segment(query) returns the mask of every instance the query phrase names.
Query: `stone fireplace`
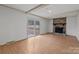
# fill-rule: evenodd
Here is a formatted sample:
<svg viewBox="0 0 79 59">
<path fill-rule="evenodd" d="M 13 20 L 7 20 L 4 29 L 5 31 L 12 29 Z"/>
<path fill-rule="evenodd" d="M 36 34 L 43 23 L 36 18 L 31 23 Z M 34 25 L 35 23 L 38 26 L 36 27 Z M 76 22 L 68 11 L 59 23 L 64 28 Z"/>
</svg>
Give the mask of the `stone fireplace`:
<svg viewBox="0 0 79 59">
<path fill-rule="evenodd" d="M 66 18 L 64 17 L 62 18 L 54 18 L 53 21 L 53 32 L 56 33 L 66 34 Z"/>
</svg>

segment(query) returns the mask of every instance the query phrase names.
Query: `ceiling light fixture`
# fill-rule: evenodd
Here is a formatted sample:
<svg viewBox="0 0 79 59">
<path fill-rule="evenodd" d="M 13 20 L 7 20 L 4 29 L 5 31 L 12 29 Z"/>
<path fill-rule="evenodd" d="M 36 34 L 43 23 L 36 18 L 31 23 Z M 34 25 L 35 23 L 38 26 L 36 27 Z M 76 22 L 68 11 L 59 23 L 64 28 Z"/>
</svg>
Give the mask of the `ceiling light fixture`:
<svg viewBox="0 0 79 59">
<path fill-rule="evenodd" d="M 53 11 L 49 10 L 47 11 L 50 13 Z"/>
</svg>

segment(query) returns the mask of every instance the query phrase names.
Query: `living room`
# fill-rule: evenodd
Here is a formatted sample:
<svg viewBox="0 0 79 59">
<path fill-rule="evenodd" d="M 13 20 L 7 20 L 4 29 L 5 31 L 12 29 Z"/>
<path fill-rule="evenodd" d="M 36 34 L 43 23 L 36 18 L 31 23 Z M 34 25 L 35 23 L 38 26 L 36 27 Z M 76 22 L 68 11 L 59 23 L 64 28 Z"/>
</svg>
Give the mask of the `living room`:
<svg viewBox="0 0 79 59">
<path fill-rule="evenodd" d="M 43 52 L 46 53 L 79 53 L 79 50 L 76 51 L 75 49 L 78 49 L 79 47 L 78 47 L 73 49 L 73 47 L 68 47 L 68 48 L 72 49 L 64 52 L 59 51 L 64 49 L 63 47 L 61 50 L 61 47 L 59 48 L 55 46 L 54 48 L 59 49 L 54 52 L 53 49 L 52 45 L 54 44 L 50 42 L 56 42 L 56 41 L 51 41 L 50 39 L 54 40 L 53 38 L 57 39 L 57 43 L 57 45 L 60 41 L 61 42 L 65 43 L 67 41 L 68 44 L 73 46 L 75 47 L 76 47 L 75 44 L 78 45 L 79 36 L 79 8 L 78 9 L 79 5 L 77 4 L 69 4 L 71 5 L 67 4 L 1 4 L 0 7 L 0 28 L 1 26 L 0 33 L 0 37 L 1 53 L 43 53 Z M 10 50 L 8 51 L 9 48 L 14 49 L 11 47 L 16 47 L 15 45 L 16 43 L 14 42 L 25 40 L 23 39 L 29 40 L 27 41 L 28 42 L 24 41 L 27 42 L 22 45 L 27 44 L 25 46 L 24 46 L 25 48 L 25 49 L 29 51 L 27 52 L 28 51 L 23 51 L 23 49 L 20 45 L 19 43 L 20 48 L 16 48 L 17 50 L 12 52 Z M 7 45 L 12 45 L 9 47 L 4 47 Z M 22 49 L 22 51 L 20 50 L 19 52 L 17 51 L 18 49 Z M 52 35 L 57 35 L 55 36 L 50 36 Z M 64 37 L 64 36 L 68 36 L 69 37 Z M 28 47 L 29 48 L 25 47 L 26 46 L 27 45 Z M 45 42 L 46 44 L 42 44 Z M 32 41 L 28 41 L 30 40 L 32 40 Z M 45 45 L 47 44 L 48 42 L 48 45 Z M 43 47 L 40 46 L 43 45 Z M 50 47 L 50 48 L 47 47 L 51 46 Z M 42 36 L 45 35 L 47 36 Z M 70 39 L 69 41 L 67 40 Z M 52 52 L 49 51 L 51 50 Z M 70 51 L 72 52 L 67 52 Z M 49 41 L 48 39 L 49 37 Z M 65 45 L 67 46 L 67 44 Z M 31 44 L 31 48 L 30 46 Z M 51 48 L 52 46 L 52 50 Z M 31 49 L 32 47 L 32 51 Z M 55 38 L 56 37 L 58 38 Z M 40 38 L 42 39 L 39 39 Z M 46 39 L 43 39 L 44 38 Z M 46 48 L 43 48 L 44 47 Z M 5 51 L 2 51 L 3 50 Z M 57 51 L 59 52 L 56 52 Z"/>
</svg>

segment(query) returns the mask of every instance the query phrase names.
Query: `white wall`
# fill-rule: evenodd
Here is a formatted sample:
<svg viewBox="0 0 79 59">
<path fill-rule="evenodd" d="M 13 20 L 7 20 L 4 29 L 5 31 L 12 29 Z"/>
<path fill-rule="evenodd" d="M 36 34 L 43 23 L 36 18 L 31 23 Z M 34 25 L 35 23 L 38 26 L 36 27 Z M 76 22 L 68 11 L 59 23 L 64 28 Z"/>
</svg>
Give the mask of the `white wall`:
<svg viewBox="0 0 79 59">
<path fill-rule="evenodd" d="M 77 37 L 79 41 L 79 13 L 78 11 L 77 20 Z"/>
<path fill-rule="evenodd" d="M 67 35 L 71 35 L 76 36 L 79 41 L 79 13 L 78 11 L 76 15 L 68 16 L 67 17 L 67 22 L 66 31 Z"/>
<path fill-rule="evenodd" d="M 53 19 L 51 20 L 49 20 L 48 25 L 48 32 L 53 32 Z"/>
<path fill-rule="evenodd" d="M 15 11 L 11 9 L 4 7 L 0 6 L 0 44 L 10 41 L 18 39 L 21 39 L 26 38 L 27 34 L 26 33 L 26 21 L 25 23 L 26 19 L 26 15 L 17 11 Z"/>
<path fill-rule="evenodd" d="M 66 26 L 66 34 L 75 36 L 76 34 L 77 36 L 77 31 L 76 33 L 77 29 L 77 16 L 69 16 L 68 18 L 67 16 L 66 23 L 67 23 Z"/>
<path fill-rule="evenodd" d="M 18 11 L 5 7 L 0 6 L 0 44 L 7 43 L 5 42 L 16 40 L 27 38 L 27 20 L 31 19 L 35 20 L 39 20 L 41 24 L 40 27 L 40 31 L 41 29 L 40 33 L 46 33 L 48 30 L 47 26 L 48 22 L 48 21 L 38 17 L 30 15 L 27 15 Z M 41 20 L 42 20 L 42 21 L 41 22 Z"/>
</svg>

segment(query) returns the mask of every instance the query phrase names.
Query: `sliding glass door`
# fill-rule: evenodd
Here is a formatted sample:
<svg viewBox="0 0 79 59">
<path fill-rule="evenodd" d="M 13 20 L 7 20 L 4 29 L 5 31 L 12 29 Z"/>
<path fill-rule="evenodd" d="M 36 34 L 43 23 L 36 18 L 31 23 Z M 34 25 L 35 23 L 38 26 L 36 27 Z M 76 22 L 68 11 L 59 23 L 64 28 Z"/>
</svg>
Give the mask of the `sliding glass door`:
<svg viewBox="0 0 79 59">
<path fill-rule="evenodd" d="M 36 36 L 40 34 L 40 22 L 39 21 L 29 20 L 28 19 L 27 31 L 28 38 L 31 37 Z"/>
</svg>

